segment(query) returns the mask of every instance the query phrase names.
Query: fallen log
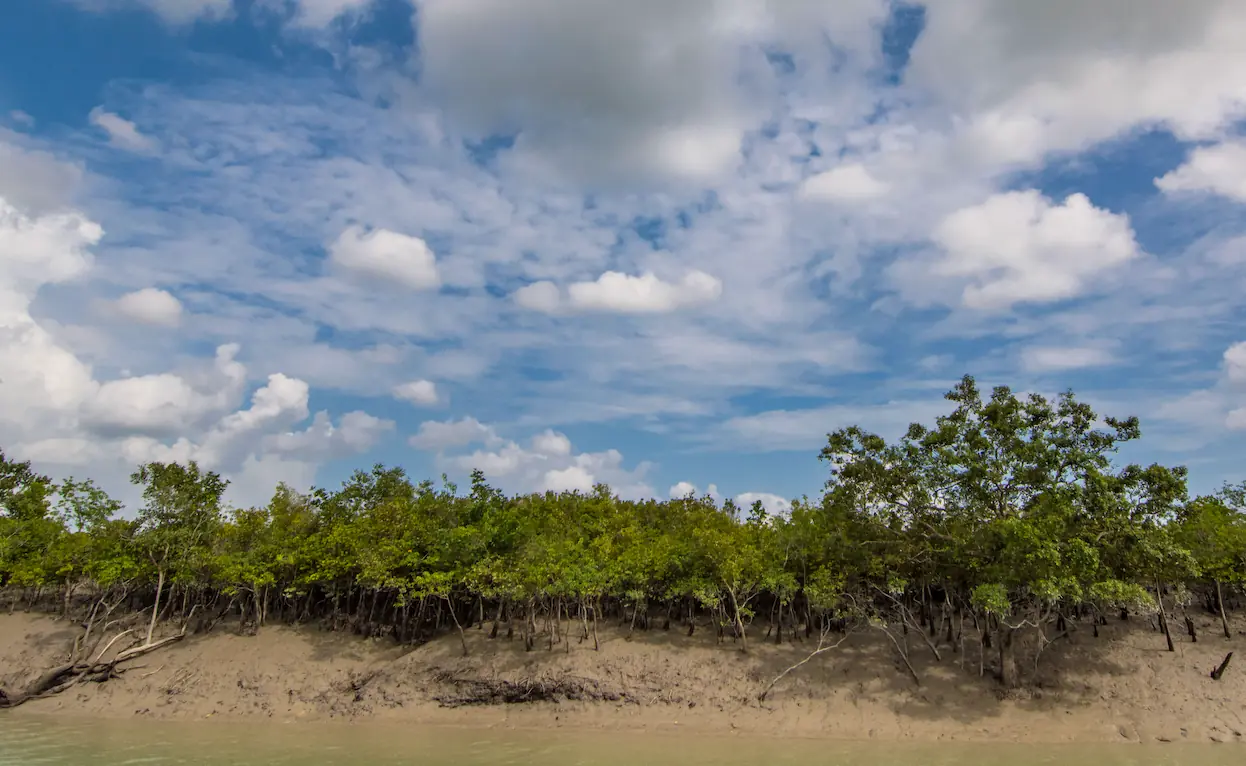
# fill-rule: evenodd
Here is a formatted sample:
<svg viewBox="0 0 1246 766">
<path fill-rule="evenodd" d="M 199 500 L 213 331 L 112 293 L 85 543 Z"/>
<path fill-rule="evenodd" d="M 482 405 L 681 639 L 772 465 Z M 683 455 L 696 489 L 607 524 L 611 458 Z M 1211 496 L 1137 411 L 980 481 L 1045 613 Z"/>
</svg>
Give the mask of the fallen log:
<svg viewBox="0 0 1246 766">
<path fill-rule="evenodd" d="M 75 670 L 75 664 L 71 662 L 50 669 L 44 673 L 24 690 L 11 696 L 0 691 L 0 707 L 17 707 L 31 698 L 39 695 L 56 686 L 65 675 L 70 674 Z"/>
</svg>

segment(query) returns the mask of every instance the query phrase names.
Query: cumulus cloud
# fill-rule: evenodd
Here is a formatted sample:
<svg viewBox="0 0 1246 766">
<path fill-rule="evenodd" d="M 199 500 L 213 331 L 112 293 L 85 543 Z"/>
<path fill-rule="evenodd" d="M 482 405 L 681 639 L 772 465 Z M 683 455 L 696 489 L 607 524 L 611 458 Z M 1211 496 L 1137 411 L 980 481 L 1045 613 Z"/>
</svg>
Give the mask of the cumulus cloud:
<svg viewBox="0 0 1246 766">
<path fill-rule="evenodd" d="M 458 448 L 481 442 L 488 444 L 498 442 L 497 437 L 493 430 L 472 417 L 465 417 L 458 420 L 436 421 L 426 421 L 420 425 L 418 433 L 409 438 L 409 444 L 417 449 L 437 451 Z"/>
<path fill-rule="evenodd" d="M 679 499 L 691 496 L 695 497 L 701 494 L 699 488 L 695 484 L 685 481 L 681 481 L 674 485 L 670 488 L 668 494 L 671 499 Z M 719 498 L 718 487 L 714 484 L 709 484 L 704 493 L 714 499 Z"/>
<path fill-rule="evenodd" d="M 569 439 L 563 434 L 548 429 L 542 433 L 538 434 L 532 438 L 531 449 L 535 453 L 552 457 L 565 457 L 570 455 L 572 451 L 572 445 Z"/>
<path fill-rule="evenodd" d="M 943 252 L 927 269 L 914 274 L 913 290 L 922 290 L 921 281 L 932 277 L 962 284 L 959 301 L 967 308 L 985 310 L 1005 310 L 1019 303 L 1048 303 L 1075 297 L 1092 288 L 1091 281 L 1139 256 L 1140 250 L 1127 216 L 1096 208 L 1085 195 L 1077 193 L 1057 205 L 1035 190 L 997 194 L 982 203 L 956 211 L 941 221 L 932 236 Z"/>
<path fill-rule="evenodd" d="M 277 373 L 252 394 L 249 407 L 236 409 L 248 383 L 247 369 L 238 361 L 238 344 L 222 344 L 209 365 L 193 363 L 178 370 L 98 380 L 95 371 L 30 314 L 30 305 L 43 286 L 69 283 L 88 275 L 94 261 L 90 250 L 103 236 L 101 227 L 76 212 L 49 213 L 32 219 L 0 199 L 0 311 L 0 441 L 17 456 L 31 458 L 50 471 L 67 468 L 88 470 L 113 491 L 126 492 L 125 476 L 135 463 L 153 460 L 196 460 L 229 476 L 244 475 L 243 489 L 231 491 L 231 499 L 252 502 L 265 498 L 246 495 L 245 486 L 268 493 L 277 479 L 303 480 L 313 476 L 320 461 L 335 452 L 346 454 L 367 449 L 387 424 L 363 413 L 345 416 L 336 431 L 324 436 L 323 414 L 302 439 L 303 450 L 291 450 L 285 442 L 266 439 L 306 419 L 309 388 L 306 382 Z M 318 452 L 308 447 L 318 439 L 329 444 Z"/>
<path fill-rule="evenodd" d="M 1228 411 L 1223 422 L 1227 428 L 1235 431 L 1246 430 L 1246 340 L 1232 345 L 1223 353 L 1223 375 L 1228 387 L 1227 400 Z"/>
<path fill-rule="evenodd" d="M 685 481 L 681 481 L 671 487 L 668 494 L 670 498 L 677 499 L 696 495 L 698 491 L 696 485 Z"/>
<path fill-rule="evenodd" d="M 80 185 L 83 173 L 79 166 L 61 161 L 49 152 L 25 147 L 6 141 L 5 131 L 0 128 L 0 198 L 12 209 L 35 216 L 65 208 Z"/>
<path fill-rule="evenodd" d="M 771 493 L 747 492 L 737 495 L 734 499 L 735 504 L 744 511 L 750 510 L 754 503 L 760 502 L 765 510 L 771 515 L 786 516 L 791 513 L 791 502 L 787 499 Z"/>
<path fill-rule="evenodd" d="M 1234 384 L 1246 385 L 1246 341 L 1236 343 L 1229 347 L 1223 355 L 1223 360 L 1227 379 Z"/>
<path fill-rule="evenodd" d="M 304 431 L 290 431 L 265 437 L 265 446 L 269 452 L 311 461 L 321 461 L 365 452 L 372 447 L 384 436 L 395 429 L 395 422 L 379 418 L 362 411 L 353 411 L 343 414 L 335 426 L 327 410 L 316 413 L 311 424 Z"/>
<path fill-rule="evenodd" d="M 595 482 L 595 476 L 582 466 L 578 465 L 573 465 L 560 469 L 551 469 L 545 473 L 539 486 L 541 489 L 554 492 L 576 492 L 587 493 L 591 491 Z"/>
<path fill-rule="evenodd" d="M 180 301 L 167 291 L 155 288 L 143 288 L 143 289 L 125 294 L 115 302 L 114 307 L 119 314 L 133 321 L 151 325 L 175 327 L 181 323 L 183 307 Z"/>
<path fill-rule="evenodd" d="M 331 261 L 341 268 L 378 281 L 390 283 L 416 290 L 436 289 L 441 283 L 434 254 L 423 239 L 384 229 L 366 231 L 360 226 L 351 226 L 344 230 L 329 248 Z"/>
<path fill-rule="evenodd" d="M 1142 124 L 1164 124 L 1186 138 L 1211 137 L 1241 115 L 1246 98 L 1246 54 L 1238 42 L 1246 31 L 1246 18 L 1236 0 L 1196 0 L 1178 5 L 1159 0 L 1103 0 L 1092 4 L 1071 0 L 1021 4 L 1008 0 L 943 0 L 926 4 L 926 24 L 911 53 L 905 82 L 937 97 L 952 112 L 966 114 L 974 151 L 1005 160 L 1032 162 L 1048 152 L 1078 150 Z"/>
<path fill-rule="evenodd" d="M 438 462 L 447 469 L 464 472 L 480 469 L 491 482 L 511 492 L 577 491 L 589 492 L 596 483 L 606 483 L 622 496 L 632 498 L 652 496 L 653 492 L 644 479 L 650 464 L 642 463 L 632 470 L 625 468 L 622 454 L 615 450 L 593 453 L 577 453 L 566 435 L 549 428 L 532 436 L 527 446 L 502 438 L 493 428 L 469 416 L 458 420 L 424 422 L 409 441 L 414 448 L 439 451 Z M 483 444 L 485 448 L 464 454 L 456 451 L 473 444 Z"/>
<path fill-rule="evenodd" d="M 30 306 L 41 286 L 68 282 L 84 275 L 94 262 L 89 248 L 102 238 L 103 228 L 77 213 L 49 214 L 31 219 L 0 199 L 0 279 L 0 370 L 4 370 L 0 396 L 0 435 L 9 443 L 24 437 L 49 437 L 55 434 L 40 433 L 41 427 L 70 416 L 95 394 L 97 388 L 90 367 L 60 345 L 30 314 Z"/>
<path fill-rule="evenodd" d="M 694 270 L 689 272 L 679 281 L 674 283 L 661 280 L 652 271 L 636 276 L 611 271 L 605 272 L 595 281 L 568 284 L 565 301 L 554 284 L 547 282 L 538 282 L 519 289 L 514 295 L 515 301 L 522 307 L 547 313 L 554 313 L 565 307 L 576 311 L 630 314 L 663 314 L 716 301 L 723 291 L 721 281 L 705 272 Z"/>
<path fill-rule="evenodd" d="M 799 189 L 799 195 L 802 199 L 819 202 L 847 203 L 875 199 L 886 194 L 891 186 L 875 178 L 861 163 L 849 163 L 812 176 L 804 180 Z"/>
<path fill-rule="evenodd" d="M 1183 165 L 1162 177 L 1156 179 L 1157 187 L 1167 193 L 1188 192 L 1206 192 L 1215 194 L 1246 203 L 1246 142 L 1232 141 L 1195 149 Z"/>
<path fill-rule="evenodd" d="M 156 151 L 157 145 L 154 139 L 139 132 L 135 123 L 97 107 L 91 111 L 89 118 L 91 123 L 105 132 L 108 136 L 111 144 L 119 148 L 138 153 L 150 153 Z"/>
<path fill-rule="evenodd" d="M 439 400 L 436 385 L 431 381 L 421 379 L 400 384 L 393 389 L 393 395 L 399 399 L 413 404 L 425 406 L 437 404 Z"/>
<path fill-rule="evenodd" d="M 562 295 L 557 285 L 549 281 L 538 281 L 520 288 L 513 293 L 512 297 L 516 304 L 523 308 L 544 313 L 556 313 L 562 305 Z"/>
<path fill-rule="evenodd" d="M 246 382 L 246 369 L 234 359 L 239 346 L 232 344 L 218 348 L 214 372 L 202 386 L 196 386 L 185 377 L 170 372 L 123 378 L 103 383 L 83 406 L 83 420 L 88 427 L 105 434 L 136 433 L 159 435 L 172 435 L 189 429 L 203 418 L 226 410 L 240 393 Z"/>
</svg>

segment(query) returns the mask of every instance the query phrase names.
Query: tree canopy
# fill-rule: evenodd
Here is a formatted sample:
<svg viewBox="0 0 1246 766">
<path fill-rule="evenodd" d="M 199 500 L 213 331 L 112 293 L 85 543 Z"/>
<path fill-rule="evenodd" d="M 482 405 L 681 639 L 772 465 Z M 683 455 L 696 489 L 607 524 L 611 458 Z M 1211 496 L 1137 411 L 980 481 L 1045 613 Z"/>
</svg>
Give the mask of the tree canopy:
<svg viewBox="0 0 1246 766">
<path fill-rule="evenodd" d="M 288 620 L 311 620 L 411 642 L 436 631 L 492 622 L 495 636 L 503 623 L 532 649 L 543 635 L 551 648 L 574 630 L 595 642 L 598 617 L 617 614 L 632 629 L 649 629 L 652 622 L 707 626 L 747 650 L 750 628 L 761 621 L 776 640 L 802 638 L 835 623 L 920 632 L 937 656 L 943 643 L 963 653 L 966 635 L 980 645 L 979 672 L 991 647 L 991 663 L 1005 685 L 1016 685 L 1025 671 L 1016 654 L 1023 643 L 1033 662 L 1071 619 L 1090 619 L 1096 627 L 1110 613 L 1154 614 L 1168 635 L 1168 616 L 1198 593 L 1225 621 L 1226 599 L 1246 586 L 1246 484 L 1228 485 L 1213 495 L 1188 498 L 1184 468 L 1115 464 L 1117 446 L 1141 437 L 1137 418 L 1101 418 L 1070 392 L 1052 400 L 999 387 L 985 397 L 968 375 L 947 396 L 950 412 L 929 425 L 914 424 L 895 442 L 854 426 L 831 433 L 821 454 L 830 474 L 820 498 L 795 500 L 789 515 L 777 516 L 704 497 L 626 501 L 599 485 L 592 491 L 507 496 L 475 471 L 466 494 L 446 479 L 413 483 L 401 468 L 379 465 L 356 472 L 338 488 L 301 492 L 281 484 L 264 507 L 228 508 L 222 503 L 228 481 L 194 463 L 146 463 L 130 477 L 142 490 L 143 504 L 129 514 L 90 481 L 55 481 L 0 453 L 0 590 L 40 593 L 122 592 L 152 608 L 148 643 L 158 618 L 185 614 L 194 604 L 232 611 L 257 628 L 275 611 Z"/>
</svg>

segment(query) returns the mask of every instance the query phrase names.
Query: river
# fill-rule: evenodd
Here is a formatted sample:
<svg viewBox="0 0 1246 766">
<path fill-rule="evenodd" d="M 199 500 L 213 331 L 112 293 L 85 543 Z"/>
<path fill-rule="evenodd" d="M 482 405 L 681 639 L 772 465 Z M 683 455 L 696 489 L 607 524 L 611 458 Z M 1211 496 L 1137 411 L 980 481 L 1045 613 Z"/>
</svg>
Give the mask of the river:
<svg viewBox="0 0 1246 766">
<path fill-rule="evenodd" d="M 79 722 L 0 715 L 0 766 L 135 766 L 142 764 L 181 766 L 385 766 L 404 764 L 423 766 L 574 766 L 578 764 L 664 766 L 736 765 L 867 766 L 1041 766 L 1226 766 L 1246 763 L 1246 749 L 1238 745 L 1151 745 L 911 744 L 842 743 L 807 740 L 753 739 L 735 736 L 704 737 L 678 734 L 563 732 L 404 727 L 367 724 L 248 724 L 217 722 L 174 723 L 125 720 Z"/>
</svg>

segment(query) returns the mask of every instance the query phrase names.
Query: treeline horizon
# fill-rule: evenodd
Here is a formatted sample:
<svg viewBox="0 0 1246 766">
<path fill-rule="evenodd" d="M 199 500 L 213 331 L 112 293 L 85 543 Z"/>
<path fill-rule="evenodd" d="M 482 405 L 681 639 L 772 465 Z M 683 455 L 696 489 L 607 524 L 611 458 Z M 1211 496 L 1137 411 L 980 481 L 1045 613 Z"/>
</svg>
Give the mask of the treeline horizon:
<svg viewBox="0 0 1246 766">
<path fill-rule="evenodd" d="M 598 620 L 616 619 L 631 630 L 710 630 L 747 652 L 750 640 L 825 641 L 828 632 L 870 628 L 885 632 L 907 665 L 910 634 L 938 659 L 973 648 L 979 675 L 988 667 L 1008 687 L 1035 673 L 1043 650 L 1081 623 L 1097 634 L 1108 617 L 1150 616 L 1173 648 L 1172 620 L 1180 614 L 1191 640 L 1198 640 L 1186 610 L 1200 607 L 1219 617 L 1224 637 L 1231 637 L 1229 617 L 1246 587 L 1246 483 L 1227 484 L 1217 493 L 1190 497 L 1184 467 L 1114 463 L 1116 448 L 1141 436 L 1138 418 L 1102 418 L 1068 392 L 1052 400 L 999 387 L 984 397 L 969 375 L 946 395 L 950 412 L 892 442 L 854 426 L 830 433 L 820 456 L 830 473 L 821 497 L 794 501 L 790 513 L 779 516 L 706 496 L 625 501 L 600 484 L 591 492 L 505 495 L 476 470 L 464 495 L 451 481 L 413 483 L 401 468 L 380 465 L 356 472 L 338 488 L 298 492 L 282 484 L 265 507 L 226 508 L 221 500 L 229 482 L 194 463 L 147 463 L 130 476 L 144 499 L 132 518 L 120 518 L 121 505 L 88 480 L 53 481 L 0 451 L 0 594 L 13 604 L 54 605 L 68 616 L 81 608 L 147 614 L 147 645 L 163 620 L 209 629 L 225 617 L 252 631 L 269 621 L 306 622 L 410 643 L 475 626 L 533 649 L 578 640 L 596 646 Z"/>
</svg>

